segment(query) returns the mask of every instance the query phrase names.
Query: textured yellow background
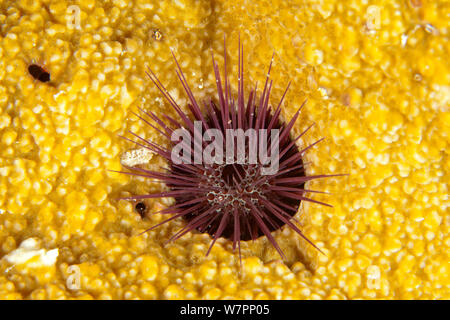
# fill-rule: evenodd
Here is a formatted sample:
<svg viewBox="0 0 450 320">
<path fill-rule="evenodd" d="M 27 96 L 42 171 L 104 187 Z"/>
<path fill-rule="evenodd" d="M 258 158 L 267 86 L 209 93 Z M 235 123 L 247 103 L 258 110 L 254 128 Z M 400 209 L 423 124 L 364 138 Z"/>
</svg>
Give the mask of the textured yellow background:
<svg viewBox="0 0 450 320">
<path fill-rule="evenodd" d="M 378 298 L 449 299 L 449 217 L 448 213 L 450 64 L 449 24 L 450 6 L 448 1 L 405 0 L 401 1 L 266 1 L 124 1 L 1 0 L 0 11 L 0 298 L 53 299 L 57 298 L 98 299 L 207 298 L 331 299 Z M 304 231 L 327 255 L 320 255 L 286 227 L 274 234 L 288 258 L 283 262 L 265 238 L 243 244 L 243 270 L 228 241 L 221 239 L 205 259 L 210 236 L 191 233 L 174 243 L 163 246 L 164 242 L 183 225 L 179 220 L 140 236 L 136 235 L 164 218 L 153 213 L 165 203 L 149 202 L 148 218 L 141 220 L 132 203 L 114 198 L 155 191 L 160 187 L 143 180 L 106 171 L 120 169 L 120 155 L 134 146 L 117 136 L 130 130 L 161 142 L 156 132 L 133 116 L 139 106 L 153 110 L 158 116 L 171 110 L 144 74 L 148 64 L 183 106 L 187 100 L 176 78 L 170 48 L 177 55 L 198 100 L 216 96 L 210 55 L 212 49 L 221 65 L 223 58 L 223 35 L 227 37 L 231 76 L 237 75 L 237 41 L 239 33 L 244 41 L 246 90 L 263 81 L 271 55 L 275 51 L 272 104 L 276 104 L 289 80 L 293 81 L 282 114 L 289 119 L 306 97 L 308 101 L 294 132 L 298 133 L 313 122 L 317 123 L 301 144 L 305 145 L 323 136 L 327 139 L 309 151 L 305 159 L 312 162 L 306 173 L 350 173 L 349 177 L 315 181 L 310 188 L 332 192 L 331 196 L 312 196 L 332 204 L 334 208 L 306 204 L 298 213 Z M 33 80 L 26 67 L 33 62 L 43 65 L 51 72 L 52 82 L 44 84 Z M 34 242 L 32 248 L 18 247 L 26 240 Z M 161 165 L 159 157 L 153 157 L 149 166 Z M 78 7 L 80 28 L 73 28 Z M 57 259 L 45 264 L 46 259 L 57 251 Z M 153 32 L 159 29 L 163 37 L 157 41 Z"/>
</svg>

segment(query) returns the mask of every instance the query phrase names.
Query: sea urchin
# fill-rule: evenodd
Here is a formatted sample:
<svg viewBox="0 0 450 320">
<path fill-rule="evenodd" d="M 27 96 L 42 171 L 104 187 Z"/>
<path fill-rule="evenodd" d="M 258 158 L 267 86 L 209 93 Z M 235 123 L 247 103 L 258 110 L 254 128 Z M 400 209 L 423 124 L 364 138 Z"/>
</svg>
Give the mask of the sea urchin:
<svg viewBox="0 0 450 320">
<path fill-rule="evenodd" d="M 238 88 L 237 99 L 233 97 L 227 74 L 226 48 L 224 48 L 224 84 L 221 78 L 218 66 L 212 55 L 218 98 L 216 103 L 211 99 L 204 103 L 204 111 L 200 108 L 173 53 L 177 67 L 176 72 L 189 99 L 188 108 L 193 116 L 187 116 L 149 67 L 147 74 L 178 115 L 179 121 L 167 115 L 159 117 L 151 111 L 140 109 L 144 116 L 136 115 L 145 123 L 171 141 L 169 149 L 141 137 L 131 132 L 139 141 L 132 141 L 141 147 L 147 148 L 166 159 L 169 165 L 164 173 L 136 167 L 126 174 L 142 176 L 164 182 L 170 191 L 134 196 L 126 199 L 136 199 L 171 197 L 175 198 L 175 203 L 159 212 L 174 215 L 149 229 L 153 229 L 174 219 L 185 218 L 186 225 L 168 240 L 173 241 L 193 230 L 209 233 L 213 239 L 207 254 L 220 236 L 233 241 L 233 249 L 238 247 L 240 256 L 240 241 L 253 240 L 264 235 L 284 259 L 284 254 L 271 233 L 286 224 L 313 246 L 320 251 L 301 231 L 293 221 L 301 201 L 309 201 L 324 205 L 329 205 L 306 197 L 306 193 L 320 191 L 306 190 L 303 185 L 308 181 L 333 175 L 305 176 L 302 154 L 322 139 L 301 150 L 297 148 L 296 142 L 307 132 L 310 127 L 295 138 L 291 139 L 291 132 L 303 105 L 298 110 L 290 121 L 285 123 L 280 119 L 281 106 L 288 90 L 288 85 L 276 108 L 272 111 L 269 101 L 273 81 L 269 79 L 273 56 L 271 61 L 261 96 L 257 99 L 257 85 L 249 94 L 245 103 L 244 94 L 243 48 L 239 40 Z"/>
</svg>

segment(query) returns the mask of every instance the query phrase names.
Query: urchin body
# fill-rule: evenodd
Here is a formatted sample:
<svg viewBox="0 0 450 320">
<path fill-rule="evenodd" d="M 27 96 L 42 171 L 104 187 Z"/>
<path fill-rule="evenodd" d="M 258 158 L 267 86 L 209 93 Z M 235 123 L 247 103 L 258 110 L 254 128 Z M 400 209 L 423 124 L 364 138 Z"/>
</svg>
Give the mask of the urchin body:
<svg viewBox="0 0 450 320">
<path fill-rule="evenodd" d="M 320 191 L 305 190 L 304 185 L 308 181 L 330 175 L 305 176 L 302 154 L 321 140 L 301 150 L 297 147 L 296 142 L 307 132 L 310 127 L 295 138 L 291 137 L 292 129 L 299 115 L 301 106 L 289 122 L 283 122 L 280 117 L 282 104 L 288 89 L 289 84 L 275 109 L 268 104 L 273 82 L 269 81 L 271 62 L 263 90 L 258 100 L 256 95 L 257 87 L 244 100 L 243 67 L 243 49 L 239 43 L 239 67 L 237 100 L 233 97 L 226 70 L 226 48 L 225 53 L 224 81 L 223 85 L 218 66 L 212 57 L 217 86 L 217 103 L 212 99 L 204 103 L 203 111 L 197 102 L 175 57 L 177 68 L 176 72 L 189 99 L 188 108 L 192 116 L 185 114 L 150 68 L 148 74 L 150 78 L 177 113 L 180 121 L 166 115 L 160 118 L 150 111 L 140 110 L 146 115 L 139 118 L 171 141 L 172 148 L 181 141 L 172 140 L 175 130 L 183 129 L 190 138 L 187 147 L 195 153 L 196 147 L 206 146 L 209 142 L 204 139 L 196 140 L 196 121 L 205 130 L 214 129 L 225 136 L 228 130 L 256 130 L 277 131 L 277 150 L 269 143 L 252 145 L 246 137 L 245 149 L 238 149 L 236 143 L 228 144 L 224 142 L 219 145 L 227 151 L 231 148 L 233 157 L 221 162 L 209 163 L 196 161 L 184 163 L 175 162 L 170 148 L 166 148 L 131 133 L 140 140 L 135 142 L 142 147 L 147 148 L 165 158 L 169 166 L 165 172 L 152 171 L 135 167 L 129 174 L 139 175 L 164 182 L 171 191 L 131 197 L 126 199 L 137 199 L 171 197 L 175 198 L 175 204 L 159 212 L 163 214 L 174 214 L 170 218 L 152 227 L 152 229 L 162 224 L 181 217 L 185 219 L 186 225 L 178 232 L 171 237 L 170 242 L 193 230 L 209 233 L 213 238 L 209 251 L 220 236 L 233 241 L 233 248 L 240 247 L 240 242 L 266 236 L 282 257 L 283 253 L 272 235 L 273 231 L 287 225 L 318 249 L 312 242 L 307 239 L 293 221 L 301 201 L 309 201 L 329 206 L 324 203 L 306 197 L 306 193 Z M 276 151 L 278 170 L 269 174 L 264 173 L 265 164 L 250 162 L 253 153 L 263 151 L 272 157 Z"/>
</svg>

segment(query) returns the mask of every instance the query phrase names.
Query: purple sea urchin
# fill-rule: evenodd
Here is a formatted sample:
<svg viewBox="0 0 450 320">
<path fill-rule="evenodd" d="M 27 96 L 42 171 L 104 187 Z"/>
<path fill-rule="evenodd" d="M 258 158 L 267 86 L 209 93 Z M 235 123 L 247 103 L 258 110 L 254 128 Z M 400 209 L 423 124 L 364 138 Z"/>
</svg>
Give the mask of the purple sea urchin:
<svg viewBox="0 0 450 320">
<path fill-rule="evenodd" d="M 204 103 L 204 112 L 199 106 L 173 53 L 177 67 L 176 72 L 189 99 L 188 107 L 194 120 L 185 114 L 150 68 L 147 74 L 178 115 L 179 121 L 167 115 L 160 118 L 151 111 L 142 110 L 143 116 L 137 115 L 141 120 L 171 141 L 172 150 L 166 148 L 132 133 L 139 141 L 134 141 L 138 145 L 151 150 L 167 160 L 169 167 L 164 173 L 134 167 L 128 174 L 143 176 L 164 182 L 170 190 L 153 194 L 134 196 L 126 199 L 139 200 L 149 198 L 173 197 L 176 201 L 173 205 L 159 212 L 163 214 L 173 214 L 173 216 L 147 230 L 148 231 L 177 218 L 184 218 L 187 224 L 168 240 L 173 241 L 193 230 L 209 233 L 213 239 L 207 254 L 220 236 L 233 241 L 233 250 L 238 246 L 240 256 L 240 241 L 253 240 L 264 234 L 284 259 L 284 254 L 271 233 L 286 224 L 313 246 L 320 251 L 301 231 L 293 221 L 293 217 L 297 212 L 301 201 L 308 201 L 327 206 L 330 205 L 305 197 L 306 193 L 321 191 L 306 190 L 304 186 L 307 181 L 334 175 L 305 176 L 302 154 L 323 139 L 321 139 L 299 151 L 295 143 L 308 131 L 311 126 L 292 140 L 291 132 L 303 105 L 298 110 L 290 121 L 285 124 L 280 118 L 281 106 L 289 88 L 289 83 L 275 110 L 268 104 L 273 82 L 270 78 L 273 56 L 271 61 L 261 96 L 257 99 L 257 87 L 250 92 L 246 103 L 244 97 L 243 48 L 239 42 L 238 87 L 237 100 L 233 97 L 226 69 L 227 60 L 225 47 L 224 84 L 221 78 L 218 66 L 212 56 L 218 96 L 217 104 L 211 99 Z M 264 145 L 262 136 L 243 135 L 243 148 L 239 149 L 239 144 L 236 136 L 228 136 L 229 130 L 277 132 L 277 135 L 268 137 Z M 253 154 L 261 154 L 261 150 L 270 157 L 277 156 L 277 167 L 275 172 L 264 172 L 267 163 L 249 161 Z M 220 161 L 209 163 L 195 157 L 197 149 L 213 145 L 225 151 L 221 155 L 216 149 L 210 154 Z M 184 162 L 174 160 L 174 148 L 181 145 L 189 152 Z M 214 140 L 207 135 L 198 137 L 198 130 L 212 130 L 227 136 L 226 142 L 214 136 Z M 231 158 L 226 156 L 226 161 L 219 158 L 232 149 Z M 256 137 L 257 143 L 251 144 L 251 137 Z M 177 130 L 183 131 L 181 136 L 175 134 Z M 274 149 L 275 138 L 278 142 L 278 147 Z"/>
</svg>

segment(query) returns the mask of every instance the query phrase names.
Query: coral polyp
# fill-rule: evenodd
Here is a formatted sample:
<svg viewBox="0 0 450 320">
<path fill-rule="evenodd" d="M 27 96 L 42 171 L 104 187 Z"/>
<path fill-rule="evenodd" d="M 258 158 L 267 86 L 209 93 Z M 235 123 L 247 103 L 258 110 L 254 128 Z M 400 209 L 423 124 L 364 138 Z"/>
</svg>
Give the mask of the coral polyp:
<svg viewBox="0 0 450 320">
<path fill-rule="evenodd" d="M 274 109 L 269 103 L 273 82 L 270 78 L 273 59 L 270 63 L 262 92 L 258 98 L 256 85 L 246 98 L 244 91 L 243 47 L 239 41 L 237 94 L 234 98 L 227 72 L 226 45 L 224 51 L 224 75 L 223 80 L 213 54 L 212 58 L 217 87 L 217 98 L 204 103 L 203 110 L 195 98 L 175 56 L 177 75 L 189 99 L 188 108 L 191 115 L 186 114 L 173 98 L 152 70 L 148 70 L 149 77 L 175 111 L 180 120 L 166 115 L 159 117 L 153 112 L 141 109 L 142 115 L 137 115 L 141 120 L 171 141 L 169 149 L 133 134 L 138 139 L 135 143 L 163 157 L 169 163 L 165 173 L 134 167 L 128 174 L 137 175 L 164 182 L 170 190 L 151 194 L 133 196 L 125 199 L 140 200 L 150 198 L 174 197 L 174 204 L 158 212 L 174 215 L 147 230 L 151 230 L 174 219 L 183 218 L 187 224 L 168 240 L 173 241 L 194 230 L 209 234 L 213 237 L 207 255 L 218 238 L 223 237 L 233 242 L 233 249 L 238 248 L 240 256 L 240 242 L 265 236 L 284 259 L 284 255 L 272 232 L 286 225 L 320 251 L 299 229 L 294 218 L 302 200 L 326 206 L 330 205 L 310 198 L 306 194 L 322 192 L 305 189 L 305 183 L 315 179 L 328 177 L 333 175 L 306 175 L 302 155 L 322 139 L 300 150 L 296 144 L 307 132 L 312 125 L 296 137 L 292 137 L 292 130 L 305 102 L 301 105 L 290 121 L 285 122 L 280 118 L 283 102 L 289 89 L 290 83 Z M 183 161 L 180 161 L 178 151 L 174 153 L 174 148 L 183 147 Z M 213 161 L 207 161 L 205 151 L 210 150 Z M 276 164 L 269 170 L 269 160 L 276 159 Z M 256 161 L 256 156 L 265 155 L 265 161 Z M 206 150 L 199 156 L 197 151 L 202 148 Z M 213 140 L 208 131 L 214 134 Z M 239 142 L 239 132 L 242 138 Z"/>
</svg>

